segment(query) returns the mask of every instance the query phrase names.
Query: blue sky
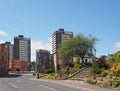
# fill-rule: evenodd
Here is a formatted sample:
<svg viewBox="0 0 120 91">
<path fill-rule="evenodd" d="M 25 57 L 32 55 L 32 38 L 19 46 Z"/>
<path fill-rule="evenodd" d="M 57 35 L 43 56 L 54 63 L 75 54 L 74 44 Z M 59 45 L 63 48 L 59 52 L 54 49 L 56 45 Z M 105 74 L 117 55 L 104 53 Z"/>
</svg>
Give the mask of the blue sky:
<svg viewBox="0 0 120 91">
<path fill-rule="evenodd" d="M 13 42 L 14 35 L 15 36 L 22 34 L 26 37 L 27 37 L 31 38 L 32 42 L 32 60 L 35 60 L 35 50 L 38 49 L 46 49 L 51 50 L 51 46 L 50 37 L 54 31 L 60 28 L 66 29 L 64 30 L 74 32 L 74 35 L 81 33 L 85 35 L 89 35 L 90 34 L 93 36 L 98 38 L 99 40 L 95 46 L 97 51 L 97 56 L 103 55 L 107 55 L 113 53 L 114 53 L 119 50 L 120 50 L 120 36 L 119 38 L 120 32 L 120 0 L 0 0 L 0 42 L 3 42 L 8 41 Z"/>
</svg>

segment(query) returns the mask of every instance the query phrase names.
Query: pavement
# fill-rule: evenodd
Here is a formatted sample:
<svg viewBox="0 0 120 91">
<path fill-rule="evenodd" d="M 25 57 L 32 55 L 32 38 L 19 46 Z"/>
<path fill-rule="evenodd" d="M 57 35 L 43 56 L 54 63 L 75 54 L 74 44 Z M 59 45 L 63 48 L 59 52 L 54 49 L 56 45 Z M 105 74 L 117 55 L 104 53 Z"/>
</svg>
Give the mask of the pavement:
<svg viewBox="0 0 120 91">
<path fill-rule="evenodd" d="M 96 85 L 92 85 L 88 83 L 82 81 L 70 80 L 51 80 L 41 79 L 31 78 L 31 80 L 34 80 L 46 82 L 54 84 L 63 85 L 61 86 L 71 87 L 77 89 L 79 89 L 85 91 L 116 91 L 118 90 L 114 90 L 109 88 L 110 89 L 102 87 Z"/>
</svg>

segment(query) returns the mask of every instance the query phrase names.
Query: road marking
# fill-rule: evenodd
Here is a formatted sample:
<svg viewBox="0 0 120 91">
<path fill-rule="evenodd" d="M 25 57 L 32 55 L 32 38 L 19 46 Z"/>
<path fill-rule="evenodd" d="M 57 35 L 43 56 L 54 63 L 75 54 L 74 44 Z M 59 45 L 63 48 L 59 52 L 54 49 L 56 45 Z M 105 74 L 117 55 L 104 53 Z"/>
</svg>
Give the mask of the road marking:
<svg viewBox="0 0 120 91">
<path fill-rule="evenodd" d="M 43 80 L 41 79 L 40 81 L 53 83 L 56 83 L 63 86 L 63 85 L 66 86 L 75 88 L 86 91 L 98 91 L 90 88 L 82 87 L 76 85 L 75 87 L 75 85 L 63 83 L 55 82 L 51 80 L 52 81 L 47 80 Z M 31 77 L 31 80 L 39 80 L 37 79 L 32 79 Z"/>
<path fill-rule="evenodd" d="M 57 91 L 57 89 L 47 86 L 43 85 L 40 85 L 40 86 L 48 89 L 53 91 Z"/>
<path fill-rule="evenodd" d="M 20 83 L 22 81 L 19 80 L 15 80 Z"/>
<path fill-rule="evenodd" d="M 13 84 L 9 82 L 8 82 L 12 87 L 16 88 L 18 87 Z"/>
</svg>

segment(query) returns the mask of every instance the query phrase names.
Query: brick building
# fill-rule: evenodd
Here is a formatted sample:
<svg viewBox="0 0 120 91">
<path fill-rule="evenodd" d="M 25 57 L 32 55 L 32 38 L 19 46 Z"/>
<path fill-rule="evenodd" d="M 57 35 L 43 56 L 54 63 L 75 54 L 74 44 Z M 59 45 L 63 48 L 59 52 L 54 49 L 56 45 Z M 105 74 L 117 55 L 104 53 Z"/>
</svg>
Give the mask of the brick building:
<svg viewBox="0 0 120 91">
<path fill-rule="evenodd" d="M 9 55 L 8 51 L 5 47 L 4 45 L 0 44 L 0 76 L 8 75 L 9 69 Z"/>
<path fill-rule="evenodd" d="M 9 63 L 9 67 L 11 72 L 16 73 L 24 73 L 24 72 L 27 68 L 27 61 L 19 60 L 10 60 Z"/>
</svg>

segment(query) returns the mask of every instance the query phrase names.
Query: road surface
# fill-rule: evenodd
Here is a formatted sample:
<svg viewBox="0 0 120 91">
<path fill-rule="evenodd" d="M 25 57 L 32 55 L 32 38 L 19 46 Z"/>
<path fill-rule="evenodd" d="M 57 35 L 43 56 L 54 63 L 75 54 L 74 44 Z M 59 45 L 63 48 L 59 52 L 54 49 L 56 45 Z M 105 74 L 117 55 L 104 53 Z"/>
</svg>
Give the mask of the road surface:
<svg viewBox="0 0 120 91">
<path fill-rule="evenodd" d="M 78 83 L 78 81 L 74 82 L 67 80 L 69 81 L 58 81 L 52 80 L 54 81 L 48 80 L 43 80 L 35 79 L 32 75 L 31 73 L 25 73 L 27 74 L 19 75 L 14 75 L 12 74 L 7 77 L 0 77 L 0 91 L 114 91 L 112 90 L 106 89 L 98 87 L 94 87 L 86 85 L 87 84 Z"/>
</svg>

